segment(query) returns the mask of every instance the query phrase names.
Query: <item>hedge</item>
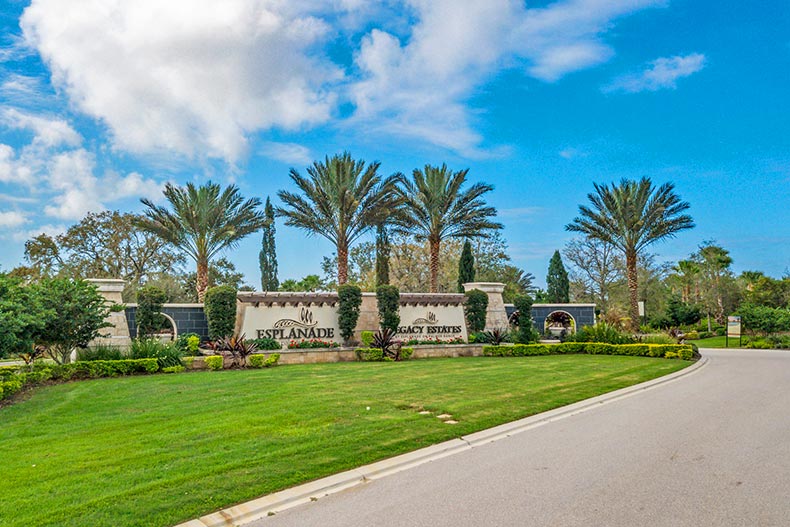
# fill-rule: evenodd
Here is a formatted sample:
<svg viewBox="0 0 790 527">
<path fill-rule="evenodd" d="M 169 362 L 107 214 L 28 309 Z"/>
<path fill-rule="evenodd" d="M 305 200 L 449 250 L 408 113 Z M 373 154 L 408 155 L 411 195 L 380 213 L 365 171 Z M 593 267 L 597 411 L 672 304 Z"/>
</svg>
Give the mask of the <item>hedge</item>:
<svg viewBox="0 0 790 527">
<path fill-rule="evenodd" d="M 58 365 L 36 365 L 33 371 L 24 371 L 22 366 L 1 367 L 0 372 L 0 400 L 7 399 L 16 393 L 24 387 L 37 385 L 48 381 L 63 382 L 78 379 L 91 379 L 126 375 L 152 373 L 159 371 L 160 367 L 156 358 L 137 359 L 84 361 Z"/>
<path fill-rule="evenodd" d="M 560 354 L 593 354 L 638 356 L 664 358 L 678 358 L 690 361 L 693 357 L 693 349 L 691 345 L 667 344 L 622 344 L 588 343 L 580 342 L 578 343 L 544 344 L 511 344 L 495 346 L 491 345 L 483 345 L 483 355 L 493 357 L 509 357 Z"/>
<path fill-rule="evenodd" d="M 388 357 L 384 357 L 383 352 L 380 348 L 359 348 L 355 350 L 356 357 L 359 361 L 368 362 L 392 361 L 394 360 Z M 400 351 L 400 360 L 408 360 L 412 355 L 414 351 L 413 348 L 407 347 L 402 347 Z"/>
</svg>

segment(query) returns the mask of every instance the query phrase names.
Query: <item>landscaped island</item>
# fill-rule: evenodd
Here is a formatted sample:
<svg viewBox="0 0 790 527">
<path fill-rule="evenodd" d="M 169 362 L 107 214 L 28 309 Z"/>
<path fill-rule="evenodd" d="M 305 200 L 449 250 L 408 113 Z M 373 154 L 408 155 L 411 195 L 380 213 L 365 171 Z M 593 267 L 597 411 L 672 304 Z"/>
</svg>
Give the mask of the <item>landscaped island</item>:
<svg viewBox="0 0 790 527">
<path fill-rule="evenodd" d="M 381 363 L 346 363 L 303 365 L 269 369 L 113 378 L 71 383 L 37 389 L 28 398 L 0 411 L 0 456 L 4 466 L 0 486 L 0 517 L 4 526 L 166 526 L 281 489 L 674 372 L 690 364 L 686 361 L 622 356 L 560 355 L 518 358 L 470 358 Z M 435 416 L 449 413 L 458 424 L 446 424 Z"/>
</svg>

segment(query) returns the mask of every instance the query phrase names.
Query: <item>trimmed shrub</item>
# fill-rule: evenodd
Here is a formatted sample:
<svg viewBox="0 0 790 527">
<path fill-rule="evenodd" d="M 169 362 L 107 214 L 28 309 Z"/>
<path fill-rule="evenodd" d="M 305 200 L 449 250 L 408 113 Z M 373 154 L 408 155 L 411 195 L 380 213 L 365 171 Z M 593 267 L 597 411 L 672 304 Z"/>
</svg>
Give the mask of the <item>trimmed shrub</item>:
<svg viewBox="0 0 790 527">
<path fill-rule="evenodd" d="M 338 311 L 338 322 L 341 336 L 345 342 L 349 342 L 352 338 L 359 318 L 362 298 L 361 289 L 356 286 L 346 284 L 338 287 L 338 300 L 339 304 Z"/>
<path fill-rule="evenodd" d="M 534 329 L 531 310 L 532 310 L 533 301 L 531 297 L 527 295 L 517 295 L 514 300 L 514 306 L 518 314 L 516 324 L 518 329 L 514 334 L 514 342 L 525 344 L 538 342 L 539 337 L 539 333 Z"/>
<path fill-rule="evenodd" d="M 168 367 L 162 368 L 162 372 L 165 373 L 180 373 L 185 371 L 185 367 L 183 366 L 172 366 Z"/>
<path fill-rule="evenodd" d="M 258 369 L 271 367 L 276 365 L 280 358 L 280 353 L 273 353 L 267 357 L 263 354 L 254 354 L 248 357 L 248 363 L 249 367 Z"/>
<path fill-rule="evenodd" d="M 394 333 L 396 332 L 400 323 L 399 311 L 400 303 L 400 297 L 399 290 L 396 286 L 388 285 L 379 285 L 376 291 L 376 295 L 381 329 L 389 328 Z"/>
<path fill-rule="evenodd" d="M 209 356 L 204 359 L 204 363 L 209 370 L 216 371 L 223 369 L 224 357 L 220 355 L 212 355 L 214 356 Z"/>
<path fill-rule="evenodd" d="M 392 357 L 385 356 L 381 348 L 359 348 L 355 350 L 357 360 L 365 362 L 395 362 Z M 414 351 L 413 348 L 403 347 L 400 351 L 400 355 L 399 359 L 402 361 L 407 360 L 412 356 Z"/>
<path fill-rule="evenodd" d="M 678 358 L 691 361 L 694 357 L 693 345 L 682 345 L 674 344 L 670 345 L 628 344 L 618 345 L 603 343 L 565 343 L 549 345 L 537 344 L 519 344 L 492 346 L 487 345 L 483 347 L 483 355 L 493 357 L 517 357 L 556 354 L 595 354 L 636 356 L 666 358 Z"/>
<path fill-rule="evenodd" d="M 219 286 L 208 289 L 205 296 L 204 309 L 207 320 L 209 332 L 209 337 L 213 340 L 231 336 L 234 332 L 236 320 L 237 293 L 236 289 L 230 286 Z"/>
<path fill-rule="evenodd" d="M 163 305 L 168 298 L 164 290 L 154 286 L 144 286 L 137 291 L 137 302 L 138 304 L 135 316 L 137 327 L 137 334 L 138 338 L 147 337 L 156 333 L 163 327 L 165 320 L 161 313 Z"/>
<path fill-rule="evenodd" d="M 372 331 L 363 331 L 362 330 L 360 339 L 363 346 L 366 347 L 371 347 L 371 345 L 373 341 L 374 336 L 374 332 Z"/>
<path fill-rule="evenodd" d="M 201 340 L 200 336 L 195 333 L 185 333 L 178 336 L 177 341 L 176 339 L 175 344 L 184 354 L 193 355 L 198 353 Z"/>
<path fill-rule="evenodd" d="M 486 317 L 486 313 L 488 305 L 488 296 L 485 292 L 475 289 L 465 293 L 466 297 L 466 301 L 464 305 L 464 310 L 469 330 L 472 333 L 481 332 L 485 329 Z"/>
</svg>

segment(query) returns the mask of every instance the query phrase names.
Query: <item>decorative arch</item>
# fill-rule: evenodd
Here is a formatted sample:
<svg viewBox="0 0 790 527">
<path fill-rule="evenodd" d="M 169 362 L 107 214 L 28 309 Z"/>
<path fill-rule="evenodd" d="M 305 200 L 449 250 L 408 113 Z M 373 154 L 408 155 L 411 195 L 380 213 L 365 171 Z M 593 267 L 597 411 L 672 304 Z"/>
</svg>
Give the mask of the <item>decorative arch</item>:
<svg viewBox="0 0 790 527">
<path fill-rule="evenodd" d="M 544 334 L 558 337 L 562 335 L 575 334 L 577 330 L 577 326 L 576 319 L 568 311 L 562 310 L 554 310 L 545 317 L 544 324 Z"/>
<path fill-rule="evenodd" d="M 177 324 L 173 317 L 165 313 L 161 313 L 162 316 L 167 320 L 168 320 L 171 326 L 173 331 L 172 334 L 172 341 L 176 341 L 178 337 L 178 331 Z"/>
</svg>

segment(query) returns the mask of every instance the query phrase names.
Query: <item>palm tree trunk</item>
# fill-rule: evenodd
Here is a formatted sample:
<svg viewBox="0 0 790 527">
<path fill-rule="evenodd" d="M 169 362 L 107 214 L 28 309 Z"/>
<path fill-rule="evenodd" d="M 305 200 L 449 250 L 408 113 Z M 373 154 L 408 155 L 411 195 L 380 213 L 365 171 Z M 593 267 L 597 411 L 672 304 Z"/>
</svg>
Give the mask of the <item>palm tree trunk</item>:
<svg viewBox="0 0 790 527">
<path fill-rule="evenodd" d="M 429 238 L 430 256 L 430 293 L 437 293 L 438 291 L 439 256 L 440 244 L 440 239 Z"/>
<path fill-rule="evenodd" d="M 199 303 L 203 303 L 205 298 L 206 291 L 208 287 L 208 261 L 202 258 L 197 261 L 196 282 L 196 287 Z"/>
<path fill-rule="evenodd" d="M 348 246 L 344 243 L 338 243 L 337 249 L 338 263 L 338 286 L 346 284 L 348 280 Z"/>
<path fill-rule="evenodd" d="M 636 251 L 629 249 L 626 253 L 626 258 L 627 278 L 630 300 L 629 305 L 630 327 L 633 332 L 638 332 L 639 328 L 638 291 L 637 256 Z"/>
</svg>

